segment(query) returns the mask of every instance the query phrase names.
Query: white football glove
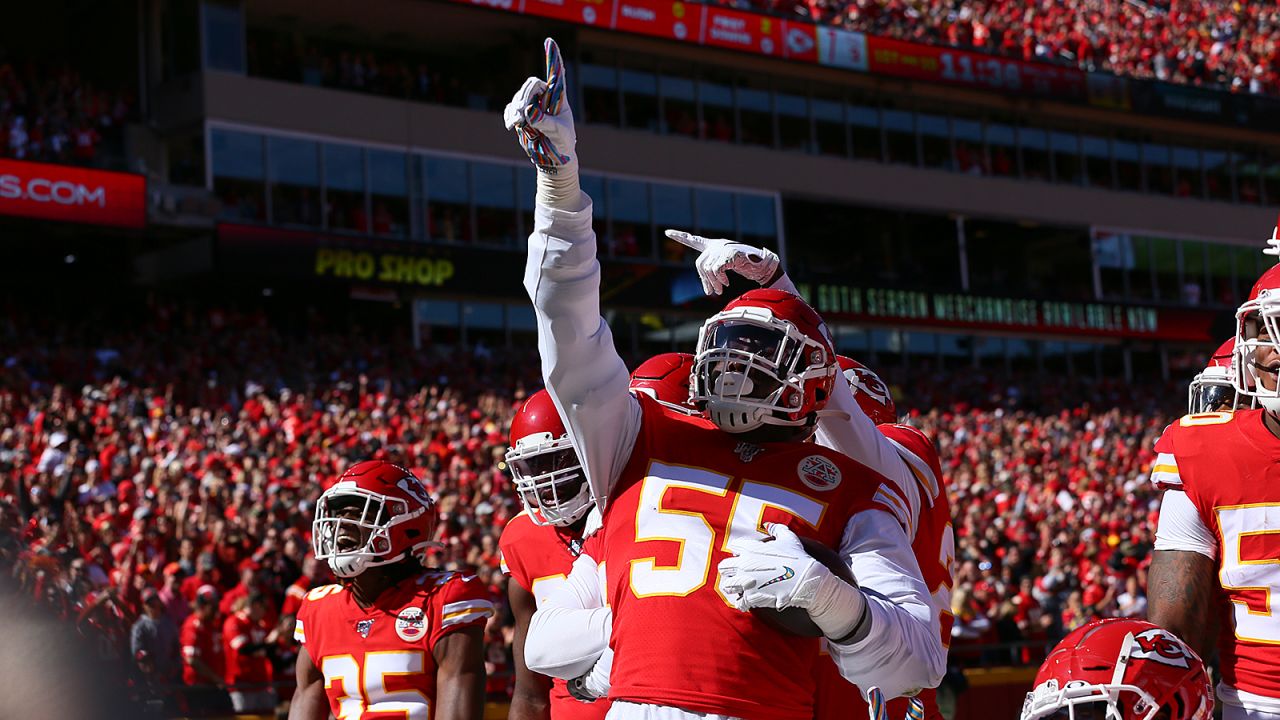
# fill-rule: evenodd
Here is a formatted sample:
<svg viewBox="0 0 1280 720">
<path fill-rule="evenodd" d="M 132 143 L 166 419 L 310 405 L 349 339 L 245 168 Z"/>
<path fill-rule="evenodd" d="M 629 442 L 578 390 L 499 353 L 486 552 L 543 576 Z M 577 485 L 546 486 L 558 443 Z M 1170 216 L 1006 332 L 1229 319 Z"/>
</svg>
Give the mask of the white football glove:
<svg viewBox="0 0 1280 720">
<path fill-rule="evenodd" d="M 696 267 L 706 295 L 720 295 L 729 284 L 727 272 L 731 270 L 743 277 L 763 286 L 772 279 L 779 266 L 780 260 L 777 254 L 765 248 L 759 248 L 725 239 L 711 239 L 678 230 L 669 229 L 665 231 L 667 237 L 698 252 Z"/>
<path fill-rule="evenodd" d="M 728 548 L 736 555 L 719 562 L 719 590 L 737 609 L 746 611 L 752 608 L 768 608 L 778 610 L 792 607 L 805 608 L 813 622 L 830 638 L 841 639 L 863 626 L 866 610 L 866 599 L 858 588 L 847 583 L 806 552 L 797 535 L 785 525 L 771 522 L 764 527 L 772 538 L 735 539 Z"/>
<path fill-rule="evenodd" d="M 529 76 L 502 113 L 506 128 L 516 133 L 522 147 L 538 171 L 538 204 L 576 211 L 580 192 L 578 181 L 578 164 L 576 154 L 576 134 L 573 116 L 568 100 L 564 65 L 558 46 L 552 38 L 544 40 L 546 80 Z"/>
<path fill-rule="evenodd" d="M 1263 254 L 1267 255 L 1276 256 L 1280 263 L 1280 223 L 1273 230 L 1273 235 L 1267 241 L 1267 247 L 1262 250 Z"/>
<path fill-rule="evenodd" d="M 768 608 L 779 610 L 790 607 L 808 608 L 814 599 L 824 576 L 832 575 L 827 568 L 806 553 L 798 537 L 790 528 L 780 524 L 767 524 L 766 529 L 772 538 L 739 538 L 731 541 L 729 548 L 735 555 L 719 562 L 721 592 L 740 610 L 755 608 Z"/>
<path fill-rule="evenodd" d="M 567 688 L 571 696 L 582 702 L 591 702 L 607 696 L 610 688 L 610 677 L 614 652 L 611 648 L 607 648 L 589 672 L 579 677 L 568 681 Z"/>
</svg>

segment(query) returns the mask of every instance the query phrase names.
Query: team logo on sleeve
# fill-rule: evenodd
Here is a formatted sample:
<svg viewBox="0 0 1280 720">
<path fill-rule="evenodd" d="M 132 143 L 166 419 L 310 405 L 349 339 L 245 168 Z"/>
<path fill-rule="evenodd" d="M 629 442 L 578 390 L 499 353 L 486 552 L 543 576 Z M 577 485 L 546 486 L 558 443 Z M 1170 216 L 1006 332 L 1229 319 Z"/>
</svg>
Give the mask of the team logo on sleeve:
<svg viewBox="0 0 1280 720">
<path fill-rule="evenodd" d="M 1180 640 L 1163 630 L 1152 628 L 1135 635 L 1137 646 L 1132 653 L 1133 657 L 1146 659 L 1177 667 L 1189 668 L 1188 654 L 1189 650 Z"/>
<path fill-rule="evenodd" d="M 421 639 L 426 633 L 425 613 L 418 607 L 406 607 L 398 614 L 395 625 L 395 629 L 398 636 L 407 642 L 415 642 Z"/>
<path fill-rule="evenodd" d="M 808 487 L 814 490 L 822 492 L 831 490 L 838 486 L 842 480 L 842 474 L 839 468 L 829 459 L 820 455 L 810 455 L 801 460 L 797 469 L 800 480 Z"/>
</svg>

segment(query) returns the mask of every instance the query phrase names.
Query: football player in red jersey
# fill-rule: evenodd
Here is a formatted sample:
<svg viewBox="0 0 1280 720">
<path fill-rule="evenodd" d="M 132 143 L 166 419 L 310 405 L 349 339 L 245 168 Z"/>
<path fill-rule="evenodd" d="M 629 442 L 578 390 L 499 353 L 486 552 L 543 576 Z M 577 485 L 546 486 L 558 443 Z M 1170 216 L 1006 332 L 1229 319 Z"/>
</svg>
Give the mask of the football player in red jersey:
<svg viewBox="0 0 1280 720">
<path fill-rule="evenodd" d="M 1280 446 L 1280 390 L 1277 386 L 1280 352 L 1280 268 L 1266 270 L 1238 311 L 1234 352 L 1236 392 L 1254 399 L 1261 408 L 1188 415 L 1170 425 L 1157 443 L 1151 481 L 1164 491 L 1148 588 L 1150 620 L 1178 635 L 1203 657 L 1218 651 L 1222 680 L 1218 688 L 1226 720 L 1280 718 L 1280 604 L 1273 597 L 1280 590 Z"/>
<path fill-rule="evenodd" d="M 509 573 L 508 598 L 515 620 L 513 647 L 516 671 L 516 682 L 509 715 L 512 720 L 587 720 L 603 718 L 609 706 L 606 702 L 587 704 L 571 697 L 564 680 L 551 678 L 529 670 L 524 661 L 524 646 L 530 619 L 546 592 L 565 579 L 582 548 L 583 528 L 594 505 L 579 461 L 550 396 L 542 389 L 528 398 L 511 421 L 511 445 L 505 459 L 526 510 L 510 520 L 504 528 L 499 542 L 504 572 Z"/>
<path fill-rule="evenodd" d="M 364 461 L 349 468 L 318 499 L 313 527 L 313 547 L 316 558 L 327 562 L 339 582 L 310 590 L 298 610 L 294 633 L 301 646 L 297 661 L 297 686 L 290 709 L 290 720 L 388 717 L 388 713 L 417 720 L 478 720 L 482 717 L 485 680 L 483 633 L 486 620 L 494 614 L 487 587 L 475 577 L 426 568 L 425 555 L 433 540 L 437 519 L 436 506 L 421 483 L 411 472 L 385 461 Z"/>
<path fill-rule="evenodd" d="M 1199 656 L 1175 635 L 1149 622 L 1133 619 L 1112 618 L 1094 621 L 1071 632 L 1055 647 L 1038 671 L 1032 691 L 1027 694 L 1020 720 L 1156 720 L 1209 720 L 1213 715 L 1213 697 L 1208 674 Z"/>
<path fill-rule="evenodd" d="M 930 592 L 933 608 L 939 619 L 941 643 L 949 648 L 952 619 L 950 594 L 955 550 L 949 503 L 937 451 L 931 440 L 915 427 L 898 423 L 895 404 L 888 386 L 875 372 L 850 357 L 838 356 L 842 377 L 837 377 L 832 405 L 840 414 L 819 418 L 815 440 L 869 466 L 893 482 L 877 489 L 877 495 L 894 513 L 912 542 L 912 548 Z M 666 236 L 697 251 L 696 267 L 706 293 L 719 294 L 727 285 L 730 271 L 768 287 L 797 292 L 773 251 L 722 239 L 710 239 L 670 229 Z M 851 707 L 867 706 L 857 688 L 843 680 L 832 663 L 819 663 L 818 719 L 845 717 Z M 941 720 L 934 689 L 928 688 L 919 695 L 926 718 Z M 907 717 L 908 698 L 894 698 L 888 704 L 889 718 Z"/>
<path fill-rule="evenodd" d="M 817 640 L 783 633 L 745 611 L 753 608 L 802 609 L 830 640 L 830 653 L 847 679 L 895 696 L 938 684 L 944 661 L 937 621 L 907 537 L 893 511 L 873 496 L 886 479 L 834 450 L 805 442 L 830 398 L 836 373 L 835 354 L 819 316 L 793 293 L 764 289 L 745 294 L 706 321 L 700 334 L 693 373 L 693 400 L 706 408 L 706 418 L 677 412 L 644 395 L 628 393 L 628 375 L 599 311 L 600 278 L 589 199 L 579 188 L 573 117 L 565 100 L 564 68 L 554 42 L 547 41 L 547 81 L 529 78 L 503 114 L 538 169 L 534 233 L 530 235 L 525 284 L 535 307 L 544 380 L 580 456 L 594 497 L 605 514 L 599 535 L 609 609 L 538 608 L 524 650 L 530 668 L 557 668 L 558 677 L 577 677 L 591 670 L 611 645 L 610 717 L 686 717 L 696 714 L 777 720 L 812 719 Z M 805 552 L 797 534 L 814 538 L 847 558 L 859 586 L 847 583 Z M 596 617 L 610 613 L 610 633 L 568 662 L 597 629 Z"/>
<path fill-rule="evenodd" d="M 1233 363 L 1235 338 L 1231 337 L 1214 352 L 1205 368 L 1194 376 L 1188 388 L 1188 405 L 1187 414 L 1196 414 L 1206 412 L 1233 411 L 1238 405 L 1238 395 L 1235 390 L 1234 371 Z"/>
</svg>

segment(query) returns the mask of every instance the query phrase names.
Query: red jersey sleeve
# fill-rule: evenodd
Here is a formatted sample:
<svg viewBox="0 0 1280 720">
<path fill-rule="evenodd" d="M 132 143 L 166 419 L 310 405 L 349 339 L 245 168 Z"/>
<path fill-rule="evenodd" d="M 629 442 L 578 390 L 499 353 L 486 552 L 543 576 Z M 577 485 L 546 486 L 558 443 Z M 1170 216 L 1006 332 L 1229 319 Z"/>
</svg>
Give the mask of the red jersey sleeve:
<svg viewBox="0 0 1280 720">
<path fill-rule="evenodd" d="M 520 551 L 520 541 L 523 534 L 523 524 L 529 522 L 527 515 L 522 513 L 510 520 L 504 528 L 499 540 L 499 548 L 501 560 L 501 569 L 527 591 L 532 592 L 532 579 Z"/>
<path fill-rule="evenodd" d="M 488 619 L 495 614 L 495 609 L 491 601 L 487 586 L 476 577 L 455 574 L 446 580 L 433 597 L 433 621 L 429 644 L 431 650 L 445 636 L 451 633 L 473 627 L 483 628 Z"/>
</svg>

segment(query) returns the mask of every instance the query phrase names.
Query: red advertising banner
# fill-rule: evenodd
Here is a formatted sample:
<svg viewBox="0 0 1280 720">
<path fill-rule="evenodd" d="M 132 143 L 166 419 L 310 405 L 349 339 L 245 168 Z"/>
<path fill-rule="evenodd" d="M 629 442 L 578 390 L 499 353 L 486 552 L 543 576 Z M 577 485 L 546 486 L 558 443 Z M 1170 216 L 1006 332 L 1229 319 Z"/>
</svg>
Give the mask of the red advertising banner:
<svg viewBox="0 0 1280 720">
<path fill-rule="evenodd" d="M 523 13 L 591 26 L 612 27 L 613 9 L 613 0 L 520 0 L 523 6 Z"/>
<path fill-rule="evenodd" d="M 616 0 L 613 22 L 613 28 L 617 30 L 683 41 L 697 38 L 703 21 L 704 5 L 680 2 L 675 0 Z"/>
<path fill-rule="evenodd" d="M 814 24 L 785 20 L 782 23 L 783 55 L 789 59 L 814 63 L 818 62 L 817 28 Z"/>
<path fill-rule="evenodd" d="M 782 19 L 714 6 L 707 6 L 700 42 L 705 45 L 735 49 L 758 54 L 773 56 L 782 54 Z"/>
<path fill-rule="evenodd" d="M 141 229 L 146 226 L 146 203 L 145 178 L 140 175 L 86 169 L 49 164 L 0 159 L 0 214 L 58 221 Z"/>
<path fill-rule="evenodd" d="M 1015 93 L 1059 97 L 1065 99 L 1083 99 L 1086 93 L 1086 74 L 1078 69 L 1027 62 L 973 52 L 920 44 L 876 36 L 866 36 L 869 72 L 901 77 Z"/>
</svg>

